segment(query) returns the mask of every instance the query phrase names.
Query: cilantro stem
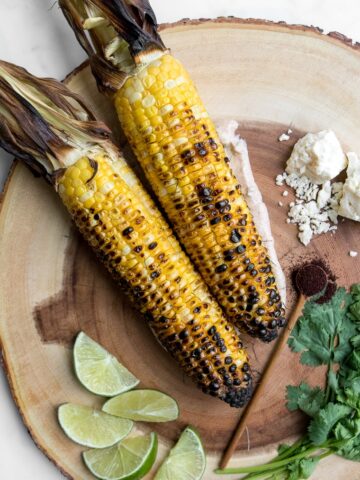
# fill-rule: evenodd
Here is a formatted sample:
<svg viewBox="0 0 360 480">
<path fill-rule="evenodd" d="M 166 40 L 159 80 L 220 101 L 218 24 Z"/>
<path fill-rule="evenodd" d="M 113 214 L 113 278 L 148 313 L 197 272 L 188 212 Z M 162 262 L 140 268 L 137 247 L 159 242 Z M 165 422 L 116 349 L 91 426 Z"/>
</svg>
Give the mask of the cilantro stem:
<svg viewBox="0 0 360 480">
<path fill-rule="evenodd" d="M 258 473 L 265 472 L 268 470 L 275 470 L 288 464 L 296 460 L 304 458 L 308 456 L 312 453 L 320 450 L 329 449 L 332 454 L 335 451 L 336 447 L 341 446 L 344 442 L 343 440 L 335 442 L 328 441 L 321 445 L 311 447 L 305 450 L 290 457 L 285 458 L 280 461 L 277 456 L 273 462 L 257 466 L 239 467 L 223 469 L 216 469 L 214 473 L 219 474 Z"/>
<path fill-rule="evenodd" d="M 324 405 L 327 405 L 329 401 L 330 393 L 330 387 L 329 376 L 332 366 L 332 362 L 330 361 L 328 362 L 327 379 L 326 388 L 325 392 L 325 396 Z"/>
<path fill-rule="evenodd" d="M 335 450 L 334 450 L 330 448 L 328 451 L 323 453 L 324 454 L 318 455 L 319 460 L 320 460 L 327 457 L 327 456 L 331 455 L 335 453 Z"/>
<path fill-rule="evenodd" d="M 274 474 L 278 474 L 282 472 L 286 473 L 286 469 L 283 467 L 279 467 L 278 469 L 269 471 L 265 471 L 265 470 L 259 473 L 251 473 L 242 478 L 241 480 L 268 480 L 272 479 Z"/>
<path fill-rule="evenodd" d="M 292 445 L 290 446 L 284 451 L 268 463 L 273 463 L 276 461 L 281 460 L 285 458 L 288 458 L 292 453 L 298 449 L 298 447 L 304 446 L 308 443 L 309 443 L 306 436 L 304 436 Z"/>
<path fill-rule="evenodd" d="M 270 471 L 265 469 L 263 471 L 255 473 L 251 473 L 242 478 L 241 480 L 270 480 L 272 479 L 274 474 L 278 474 L 283 472 L 284 474 L 288 473 L 286 471 L 286 466 L 278 467 L 279 468 Z M 312 458 L 317 458 L 320 460 L 319 461 L 334 453 L 335 452 L 331 449 L 330 449 L 322 454 L 311 457 Z"/>
<path fill-rule="evenodd" d="M 286 465 L 291 462 L 295 460 L 301 459 L 316 451 L 324 447 L 315 446 L 305 450 L 305 451 L 279 461 L 277 459 L 272 463 L 268 463 L 266 466 L 268 470 L 274 470 L 278 468 Z M 215 470 L 215 473 L 220 474 L 231 474 L 259 472 L 264 471 L 264 464 L 259 466 L 254 466 L 233 468 L 229 468 L 221 470 L 219 469 Z"/>
<path fill-rule="evenodd" d="M 260 472 L 250 473 L 245 477 L 241 480 L 254 480 L 263 478 L 265 480 L 272 477 L 264 477 L 264 475 L 272 475 L 275 473 L 280 473 L 285 467 L 279 467 L 279 468 L 268 473 L 267 469 L 268 465 L 272 464 L 279 461 L 289 457 L 295 451 L 300 447 L 305 446 L 308 442 L 307 438 L 308 437 L 304 436 L 297 441 L 291 445 L 284 451 L 269 462 L 262 465 L 264 471 Z"/>
<path fill-rule="evenodd" d="M 330 402 L 331 388 L 329 378 L 331 372 L 333 367 L 333 362 L 330 355 L 330 358 L 327 365 L 327 378 L 325 394 L 325 400 L 324 405 L 326 405 Z M 335 347 L 335 340 L 337 337 L 337 330 L 334 335 L 331 335 L 329 343 L 329 351 L 332 352 Z"/>
<path fill-rule="evenodd" d="M 263 471 L 254 473 L 250 473 L 245 476 L 240 480 L 265 480 L 272 479 L 274 475 L 277 475 L 281 473 L 286 474 L 286 470 L 287 470 L 286 466 L 282 466 L 272 470 L 264 469 Z"/>
</svg>

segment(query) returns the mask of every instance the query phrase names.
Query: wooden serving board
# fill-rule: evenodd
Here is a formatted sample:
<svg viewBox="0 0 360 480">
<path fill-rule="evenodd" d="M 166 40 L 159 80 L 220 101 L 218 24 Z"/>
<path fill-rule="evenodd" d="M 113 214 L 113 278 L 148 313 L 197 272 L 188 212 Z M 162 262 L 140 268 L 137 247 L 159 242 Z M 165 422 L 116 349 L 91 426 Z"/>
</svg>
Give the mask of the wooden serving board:
<svg viewBox="0 0 360 480">
<path fill-rule="evenodd" d="M 92 478 L 83 466 L 80 456 L 81 448 L 67 440 L 56 423 L 56 406 L 68 401 L 100 406 L 103 400 L 88 393 L 76 381 L 72 372 L 71 346 L 77 332 L 82 329 L 115 354 L 141 381 L 141 386 L 159 389 L 173 395 L 180 404 L 181 414 L 179 421 L 151 426 L 160 436 L 160 462 L 185 425 L 191 424 L 199 429 L 208 453 L 206 480 L 219 478 L 212 473 L 241 413 L 217 400 L 203 394 L 188 380 L 156 342 L 141 317 L 132 309 L 94 258 L 72 226 L 64 208 L 51 188 L 21 165 L 15 164 L 5 189 L 0 216 L 0 328 L 3 362 L 16 403 L 27 427 L 36 443 L 64 474 L 75 480 Z M 360 247 L 360 225 L 349 221 L 340 224 L 337 235 L 322 235 L 305 248 L 297 240 L 295 227 L 286 224 L 286 208 L 278 207 L 278 201 L 291 202 L 291 195 L 284 200 L 273 179 L 281 172 L 294 143 L 304 132 L 330 128 L 335 130 L 344 147 L 360 152 L 360 49 L 339 35 L 325 36 L 314 28 L 232 19 L 219 19 L 215 21 L 185 21 L 165 26 L 162 33 L 165 42 L 189 69 L 214 119 L 237 119 L 240 123 L 240 133 L 247 140 L 254 173 L 268 207 L 278 254 L 288 278 L 293 267 L 306 259 L 322 257 L 337 275 L 339 284 L 347 285 L 360 280 L 360 258 L 350 258 L 347 253 Z M 286 350 L 263 399 L 248 426 L 248 436 L 243 439 L 233 461 L 234 465 L 263 461 L 274 453 L 276 444 L 299 435 L 305 430 L 306 420 L 301 414 L 288 412 L 284 402 L 286 384 L 299 384 L 302 378 L 314 384 L 322 381 L 323 372 L 307 369 L 299 365 L 297 356 Z M 111 103 L 98 94 L 88 67 L 84 64 L 66 79 L 70 88 L 84 95 L 100 116 L 119 133 Z M 358 465 L 332 456 L 320 465 L 312 478 L 325 479 L 330 475 L 338 480 L 360 477 Z M 246 338 L 255 374 L 260 373 L 272 347 Z M 294 132 L 290 141 L 281 143 L 276 139 L 290 127 Z M 293 306 L 294 296 L 288 280 L 288 310 Z M 139 430 L 149 430 L 149 425 L 140 425 Z"/>
</svg>

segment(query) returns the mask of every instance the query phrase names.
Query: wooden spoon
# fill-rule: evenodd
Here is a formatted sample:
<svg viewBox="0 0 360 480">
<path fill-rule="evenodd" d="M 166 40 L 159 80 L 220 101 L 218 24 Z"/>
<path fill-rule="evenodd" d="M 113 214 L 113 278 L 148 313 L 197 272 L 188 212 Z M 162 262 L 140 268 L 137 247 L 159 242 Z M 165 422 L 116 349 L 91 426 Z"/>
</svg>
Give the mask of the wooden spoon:
<svg viewBox="0 0 360 480">
<path fill-rule="evenodd" d="M 281 336 L 276 344 L 271 358 L 266 367 L 250 402 L 245 409 L 243 413 L 236 429 L 224 453 L 219 465 L 222 470 L 226 467 L 234 452 L 238 443 L 246 428 L 246 423 L 252 412 L 257 406 L 261 398 L 264 390 L 271 375 L 274 366 L 281 353 L 284 346 L 287 342 L 289 336 L 302 312 L 305 303 L 308 298 L 321 292 L 326 288 L 328 280 L 327 274 L 320 266 L 312 264 L 307 264 L 298 270 L 295 279 L 296 286 L 299 291 L 299 297 L 296 306 L 285 327 Z"/>
</svg>

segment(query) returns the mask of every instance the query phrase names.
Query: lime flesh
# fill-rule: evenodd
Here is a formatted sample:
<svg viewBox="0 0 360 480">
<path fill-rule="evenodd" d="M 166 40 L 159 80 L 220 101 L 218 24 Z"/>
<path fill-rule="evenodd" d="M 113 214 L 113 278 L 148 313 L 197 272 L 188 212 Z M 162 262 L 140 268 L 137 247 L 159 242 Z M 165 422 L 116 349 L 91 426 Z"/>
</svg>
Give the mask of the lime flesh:
<svg viewBox="0 0 360 480">
<path fill-rule="evenodd" d="M 103 411 L 116 416 L 136 421 L 157 422 L 165 422 L 177 419 L 179 414 L 179 409 L 176 401 L 169 396 L 161 392 L 154 390 L 142 390 L 138 389 L 122 394 L 107 401 L 103 407 Z"/>
<path fill-rule="evenodd" d="M 133 422 L 129 420 L 116 417 L 86 406 L 71 404 L 64 404 L 58 408 L 58 416 L 59 422 L 66 435 L 73 441 L 81 445 L 94 448 L 105 448 L 113 445 L 121 440 L 129 434 L 133 426 Z"/>
<path fill-rule="evenodd" d="M 89 450 L 83 454 L 84 461 L 89 470 L 98 478 L 105 480 L 136 480 L 140 479 L 147 474 L 153 465 L 156 458 L 157 450 L 157 436 L 154 432 L 147 435 L 127 438 L 114 446 L 104 449 L 95 449 Z"/>
<path fill-rule="evenodd" d="M 191 427 L 187 427 L 181 435 L 177 443 L 170 452 L 168 456 L 160 467 L 153 480 L 199 480 L 203 477 L 206 466 L 206 456 L 198 433 Z"/>
<path fill-rule="evenodd" d="M 76 375 L 83 386 L 93 393 L 103 396 L 111 397 L 127 391 L 135 387 L 140 381 L 120 363 L 117 359 L 101 346 L 81 331 L 76 340 L 73 353 L 74 357 L 74 363 Z"/>
</svg>

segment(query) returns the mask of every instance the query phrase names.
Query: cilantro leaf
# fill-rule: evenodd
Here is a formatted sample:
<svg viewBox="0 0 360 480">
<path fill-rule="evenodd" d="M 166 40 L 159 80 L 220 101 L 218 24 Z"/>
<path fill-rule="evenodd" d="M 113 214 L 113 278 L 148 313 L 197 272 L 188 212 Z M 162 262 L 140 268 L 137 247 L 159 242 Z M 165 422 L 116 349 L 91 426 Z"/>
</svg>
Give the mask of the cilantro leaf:
<svg viewBox="0 0 360 480">
<path fill-rule="evenodd" d="M 281 455 L 291 448 L 291 445 L 287 444 L 280 444 L 278 447 L 278 455 Z"/>
<path fill-rule="evenodd" d="M 290 386 L 287 387 L 287 408 L 291 411 L 298 409 L 302 410 L 303 412 L 312 417 L 314 417 L 322 407 L 325 399 L 325 395 L 322 389 L 318 387 L 313 388 L 303 381 L 298 387 Z"/>
<path fill-rule="evenodd" d="M 340 367 L 338 374 L 338 377 L 339 385 L 344 388 L 352 387 L 354 380 L 356 386 L 356 380 L 359 376 L 360 374 L 360 370 L 353 369 L 348 363 L 349 362 L 343 362 Z"/>
<path fill-rule="evenodd" d="M 291 349 L 296 352 L 301 352 L 301 363 L 311 366 L 317 366 L 334 362 L 339 362 L 349 354 L 351 350 L 349 340 L 356 332 L 356 328 L 353 323 L 346 315 L 347 310 L 352 300 L 352 296 L 344 289 L 340 287 L 330 302 L 320 305 L 309 300 L 305 305 L 303 311 L 303 316 L 298 320 L 297 324 L 293 330 L 288 343 Z M 337 346 L 335 340 L 338 339 Z"/>
<path fill-rule="evenodd" d="M 306 479 L 310 478 L 310 477 L 314 471 L 320 459 L 316 457 L 312 457 L 314 458 L 304 459 L 300 461 L 300 473 L 301 477 L 300 478 Z"/>
<path fill-rule="evenodd" d="M 342 390 L 339 391 L 337 396 L 337 400 L 342 403 L 349 406 L 354 409 L 359 411 L 359 416 L 360 414 L 360 377 L 359 380 L 358 385 L 355 384 L 354 386 L 359 388 L 346 388 Z"/>
<path fill-rule="evenodd" d="M 351 353 L 352 349 L 351 342 L 350 343 L 351 338 L 355 336 L 357 332 L 357 327 L 348 315 L 345 315 L 342 320 L 341 326 L 338 332 L 338 344 L 335 349 L 333 358 L 335 363 L 340 363 Z"/>
<path fill-rule="evenodd" d="M 297 387 L 289 385 L 286 387 L 287 391 L 286 397 L 287 399 L 287 408 L 291 411 L 293 411 L 299 409 L 299 402 L 300 398 L 304 395 L 304 392 L 306 396 L 311 387 L 310 387 L 304 382 L 303 382 Z"/>
<path fill-rule="evenodd" d="M 293 331 L 288 343 L 291 349 L 295 352 L 302 352 L 300 360 L 303 364 L 311 366 L 317 366 L 328 363 L 331 357 L 328 349 L 329 339 L 320 325 L 316 329 L 316 320 L 312 319 L 308 320 L 307 317 L 301 317 L 298 321 L 297 325 Z"/>
<path fill-rule="evenodd" d="M 360 435 L 360 418 L 351 419 L 347 418 L 342 419 L 344 420 L 339 421 L 334 430 L 335 435 L 336 439 L 341 440 L 349 440 L 354 438 Z"/>
<path fill-rule="evenodd" d="M 356 284 L 351 287 L 351 294 L 353 298 L 353 302 L 349 309 L 352 315 L 355 322 L 360 322 L 360 284 Z"/>
<path fill-rule="evenodd" d="M 308 458 L 296 461 L 288 465 L 287 469 L 289 473 L 288 480 L 299 480 L 306 479 L 310 478 L 316 467 L 320 459 L 317 457 Z"/>
<path fill-rule="evenodd" d="M 288 470 L 289 473 L 287 477 L 287 480 L 299 480 L 300 478 L 299 467 L 297 462 L 293 462 L 295 463 L 289 465 L 287 470 Z"/>
<path fill-rule="evenodd" d="M 328 403 L 323 409 L 321 409 L 311 422 L 308 429 L 309 439 L 316 445 L 320 445 L 324 443 L 328 438 L 332 430 L 339 420 L 350 414 L 353 409 L 347 405 L 339 403 L 337 404 L 332 403 Z"/>
<path fill-rule="evenodd" d="M 352 419 L 345 418 L 338 423 L 334 431 L 336 439 L 341 440 L 347 440 L 344 446 L 337 452 L 339 455 L 351 460 L 360 461 L 360 417 L 358 416 Z M 360 400 L 358 400 L 358 401 L 360 405 Z"/>
<path fill-rule="evenodd" d="M 341 449 L 337 452 L 337 454 L 343 457 L 353 461 L 360 461 L 360 435 L 358 435 L 358 436 L 346 443 L 346 445 Z"/>
<path fill-rule="evenodd" d="M 354 298 L 360 300 L 360 283 L 358 283 L 351 286 L 351 293 Z"/>
<path fill-rule="evenodd" d="M 317 346 L 316 350 L 318 350 L 316 352 L 312 352 L 309 350 L 302 353 L 301 358 L 301 363 L 308 366 L 315 367 L 319 366 L 320 365 L 328 363 L 330 360 L 330 353 L 323 349 L 321 355 L 320 352 L 320 346 Z"/>
<path fill-rule="evenodd" d="M 353 347 L 354 348 L 360 348 L 360 335 L 357 335 L 351 338 L 351 344 Z"/>
<path fill-rule="evenodd" d="M 278 449 L 278 464 L 267 468 L 268 464 L 256 467 L 259 474 L 254 476 L 275 480 L 296 480 L 309 479 L 321 458 L 330 454 L 335 453 L 350 460 L 360 461 L 360 283 L 353 286 L 349 294 L 342 288 L 337 291 L 330 302 L 320 305 L 310 301 L 305 304 L 302 317 L 298 321 L 288 342 L 291 349 L 301 354 L 300 358 L 302 363 L 312 366 L 327 365 L 327 384 L 324 390 L 318 387 L 312 387 L 304 382 L 297 386 L 287 386 L 287 406 L 289 410 L 300 409 L 311 417 L 307 434 L 293 445 L 280 445 Z"/>
<path fill-rule="evenodd" d="M 360 372 L 360 351 L 354 350 L 352 352 L 347 359 L 346 364 L 350 366 L 351 368 Z"/>
<path fill-rule="evenodd" d="M 358 300 L 351 305 L 349 309 L 353 317 L 355 322 L 360 322 L 360 300 Z"/>
</svg>

